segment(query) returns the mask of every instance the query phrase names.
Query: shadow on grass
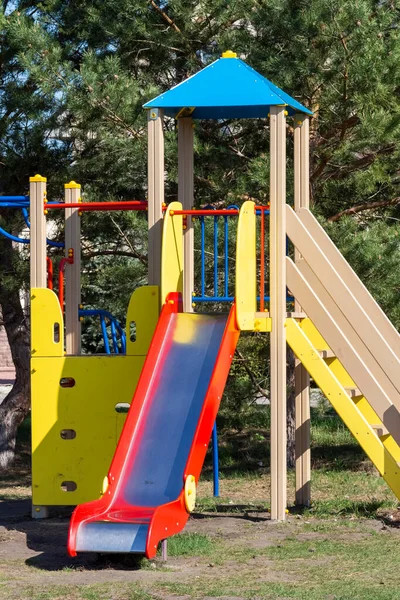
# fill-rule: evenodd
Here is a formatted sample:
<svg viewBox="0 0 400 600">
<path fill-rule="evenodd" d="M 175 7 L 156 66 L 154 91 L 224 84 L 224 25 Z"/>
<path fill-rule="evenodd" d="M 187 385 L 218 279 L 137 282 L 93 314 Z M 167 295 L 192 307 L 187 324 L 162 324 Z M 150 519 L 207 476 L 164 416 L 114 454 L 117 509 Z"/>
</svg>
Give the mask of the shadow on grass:
<svg viewBox="0 0 400 600">
<path fill-rule="evenodd" d="M 221 517 L 242 519 L 254 522 L 259 522 L 270 521 L 270 517 L 268 509 L 262 506 L 249 504 L 215 504 L 215 512 L 204 509 L 204 512 L 195 512 L 191 514 L 191 518 L 200 520 L 203 519 L 221 518 Z"/>
</svg>

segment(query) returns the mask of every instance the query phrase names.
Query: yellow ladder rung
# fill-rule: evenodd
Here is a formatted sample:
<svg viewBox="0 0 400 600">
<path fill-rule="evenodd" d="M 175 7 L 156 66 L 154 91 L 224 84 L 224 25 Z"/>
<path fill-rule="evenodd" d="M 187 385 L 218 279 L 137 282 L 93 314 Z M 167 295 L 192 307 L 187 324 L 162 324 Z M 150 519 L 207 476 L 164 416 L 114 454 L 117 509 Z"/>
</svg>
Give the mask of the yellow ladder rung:
<svg viewBox="0 0 400 600">
<path fill-rule="evenodd" d="M 330 349 L 325 349 L 321 350 L 318 350 L 319 353 L 322 358 L 325 359 L 332 358 L 336 358 L 336 356 L 334 352 Z"/>
</svg>

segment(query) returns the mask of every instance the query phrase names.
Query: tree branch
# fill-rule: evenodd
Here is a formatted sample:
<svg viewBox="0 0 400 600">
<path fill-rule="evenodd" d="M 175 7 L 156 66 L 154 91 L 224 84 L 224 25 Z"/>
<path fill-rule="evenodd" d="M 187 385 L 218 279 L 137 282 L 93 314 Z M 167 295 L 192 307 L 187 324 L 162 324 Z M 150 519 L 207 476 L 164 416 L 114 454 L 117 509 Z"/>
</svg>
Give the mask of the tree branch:
<svg viewBox="0 0 400 600">
<path fill-rule="evenodd" d="M 400 203 L 400 197 L 396 197 L 389 200 L 378 201 L 370 203 L 365 203 L 351 207 L 340 212 L 333 216 L 328 218 L 328 222 L 336 222 L 340 220 L 343 216 L 350 215 L 365 211 L 383 207 L 392 206 Z"/>
<path fill-rule="evenodd" d="M 169 25 L 173 27 L 173 28 L 176 32 L 181 33 L 181 31 L 171 18 L 158 6 L 154 0 L 150 0 L 150 3 L 152 7 L 156 10 Z"/>
<path fill-rule="evenodd" d="M 267 398 L 269 397 L 269 395 L 268 391 L 259 384 L 253 372 L 249 366 L 247 360 L 243 355 L 237 348 L 235 352 L 240 359 L 243 364 L 243 366 L 247 373 L 252 383 L 258 392 L 263 396 Z"/>
<path fill-rule="evenodd" d="M 99 251 L 94 251 L 85 253 L 84 255 L 86 258 L 90 258 L 98 256 L 124 256 L 138 259 L 143 265 L 147 266 L 147 259 L 143 256 L 134 250 L 133 251 L 113 250 L 103 250 Z"/>
</svg>

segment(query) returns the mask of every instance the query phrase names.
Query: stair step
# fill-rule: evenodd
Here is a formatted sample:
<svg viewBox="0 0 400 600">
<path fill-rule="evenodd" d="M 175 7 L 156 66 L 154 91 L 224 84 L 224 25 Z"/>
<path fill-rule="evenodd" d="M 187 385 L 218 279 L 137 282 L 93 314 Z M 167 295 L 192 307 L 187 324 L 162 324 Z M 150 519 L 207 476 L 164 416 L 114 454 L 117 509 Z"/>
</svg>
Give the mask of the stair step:
<svg viewBox="0 0 400 600">
<path fill-rule="evenodd" d="M 371 424 L 371 428 L 376 432 L 377 436 L 381 438 L 382 437 L 389 435 L 389 432 L 386 427 L 382 424 Z"/>
<path fill-rule="evenodd" d="M 329 349 L 326 349 L 322 350 L 318 350 L 318 351 L 320 355 L 323 359 L 334 358 L 336 357 L 335 353 L 331 350 Z"/>
<path fill-rule="evenodd" d="M 363 396 L 362 392 L 357 387 L 349 386 L 344 386 L 344 388 L 349 396 L 353 399 Z"/>
</svg>

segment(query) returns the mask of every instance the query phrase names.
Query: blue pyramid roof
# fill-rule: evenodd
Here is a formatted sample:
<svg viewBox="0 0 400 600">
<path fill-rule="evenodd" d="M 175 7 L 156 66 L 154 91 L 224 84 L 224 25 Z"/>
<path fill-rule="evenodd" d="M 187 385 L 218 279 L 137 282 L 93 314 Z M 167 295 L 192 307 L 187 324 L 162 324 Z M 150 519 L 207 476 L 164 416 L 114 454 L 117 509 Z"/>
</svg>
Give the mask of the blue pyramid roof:
<svg viewBox="0 0 400 600">
<path fill-rule="evenodd" d="M 285 105 L 290 115 L 296 112 L 312 115 L 311 111 L 276 86 L 232 53 L 227 52 L 228 57 L 222 57 L 189 78 L 143 105 L 145 109 L 158 108 L 162 109 L 167 116 L 176 117 L 179 113 L 189 115 L 196 119 L 258 118 L 267 118 L 270 106 Z"/>
</svg>

